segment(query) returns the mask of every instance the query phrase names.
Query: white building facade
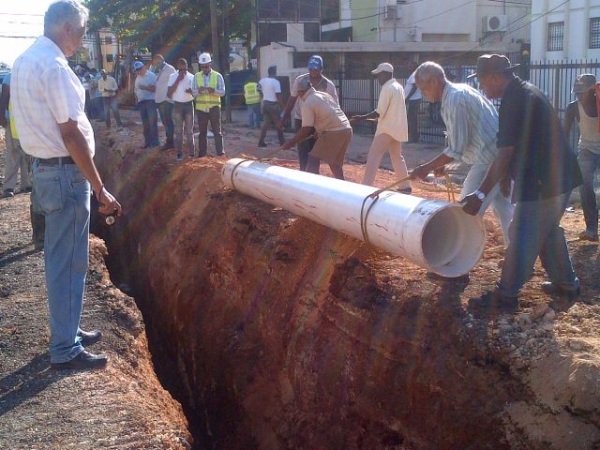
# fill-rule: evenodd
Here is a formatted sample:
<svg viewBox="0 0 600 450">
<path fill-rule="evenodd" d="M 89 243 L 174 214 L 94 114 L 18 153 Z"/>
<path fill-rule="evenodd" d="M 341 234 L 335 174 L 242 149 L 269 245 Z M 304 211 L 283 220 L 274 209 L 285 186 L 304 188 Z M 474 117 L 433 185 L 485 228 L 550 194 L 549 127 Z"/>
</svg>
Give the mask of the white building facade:
<svg viewBox="0 0 600 450">
<path fill-rule="evenodd" d="M 543 61 L 585 59 L 591 59 L 600 58 L 600 0 L 571 0 L 567 2 L 563 0 L 532 0 L 531 46 L 531 61 Z"/>
<path fill-rule="evenodd" d="M 381 54 L 384 58 L 388 55 L 406 54 L 406 59 L 421 62 L 429 59 L 442 60 L 445 55 L 473 63 L 481 53 L 520 53 L 524 46 L 528 47 L 530 40 L 530 24 L 531 0 L 476 0 L 469 2 L 462 0 L 315 0 L 315 9 L 325 4 L 323 11 L 336 11 L 321 22 L 319 39 L 315 39 L 313 28 L 305 26 L 299 21 L 282 21 L 278 39 L 273 39 L 269 45 L 263 32 L 259 63 L 259 74 L 266 73 L 266 68 L 274 64 L 278 66 L 280 74 L 284 74 L 293 68 L 293 53 L 300 52 L 338 54 L 337 70 L 346 70 L 348 62 L 344 62 L 344 54 L 354 53 L 353 60 L 357 58 L 356 54 Z M 305 30 L 311 30 L 311 37 L 307 38 Z M 273 23 L 276 18 L 270 17 L 267 22 Z"/>
</svg>

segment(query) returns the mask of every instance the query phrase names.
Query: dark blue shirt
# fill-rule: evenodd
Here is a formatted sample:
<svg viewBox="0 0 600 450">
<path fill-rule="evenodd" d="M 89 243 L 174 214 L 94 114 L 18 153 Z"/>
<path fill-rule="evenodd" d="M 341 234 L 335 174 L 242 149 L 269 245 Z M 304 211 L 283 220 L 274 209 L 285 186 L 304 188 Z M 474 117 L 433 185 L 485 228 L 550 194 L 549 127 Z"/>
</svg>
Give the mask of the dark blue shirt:
<svg viewBox="0 0 600 450">
<path fill-rule="evenodd" d="M 582 183 L 581 175 L 575 153 L 570 148 L 558 116 L 546 96 L 534 85 L 515 77 L 506 87 L 499 110 L 499 127 L 497 147 L 514 147 L 514 153 L 510 163 L 510 174 L 514 182 L 513 201 L 535 201 L 550 198 L 569 192 Z"/>
</svg>

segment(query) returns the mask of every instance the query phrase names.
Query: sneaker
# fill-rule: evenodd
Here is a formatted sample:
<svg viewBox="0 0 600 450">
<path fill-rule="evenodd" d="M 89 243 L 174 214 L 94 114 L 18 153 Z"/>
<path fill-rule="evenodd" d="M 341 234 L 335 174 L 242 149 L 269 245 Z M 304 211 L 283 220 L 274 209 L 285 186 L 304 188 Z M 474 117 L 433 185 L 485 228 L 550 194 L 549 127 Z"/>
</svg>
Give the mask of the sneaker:
<svg viewBox="0 0 600 450">
<path fill-rule="evenodd" d="M 492 291 L 485 292 L 481 297 L 469 299 L 468 305 L 468 309 L 473 312 L 491 315 L 498 314 L 514 314 L 517 310 L 519 305 L 518 301 L 518 297 L 512 297 L 504 296 L 497 288 Z"/>
<path fill-rule="evenodd" d="M 543 292 L 549 295 L 555 295 L 565 297 L 569 299 L 574 299 L 580 295 L 580 286 L 578 278 L 573 286 L 558 285 L 550 281 L 542 283 L 541 288 Z"/>
<path fill-rule="evenodd" d="M 258 145 L 259 148 L 264 148 L 268 146 L 266 145 L 268 144 L 259 142 Z"/>
<path fill-rule="evenodd" d="M 23 187 L 22 192 L 28 193 L 31 193 L 32 191 L 32 186 L 28 186 L 24 188 Z"/>
<path fill-rule="evenodd" d="M 179 162 L 183 161 L 183 154 L 181 153 L 177 153 L 176 160 Z"/>
<path fill-rule="evenodd" d="M 1 198 L 10 198 L 14 197 L 14 190 L 12 189 L 7 189 L 3 191 Z"/>
<path fill-rule="evenodd" d="M 598 242 L 599 238 L 597 233 L 590 232 L 586 230 L 578 234 L 579 240 L 587 241 Z"/>
</svg>

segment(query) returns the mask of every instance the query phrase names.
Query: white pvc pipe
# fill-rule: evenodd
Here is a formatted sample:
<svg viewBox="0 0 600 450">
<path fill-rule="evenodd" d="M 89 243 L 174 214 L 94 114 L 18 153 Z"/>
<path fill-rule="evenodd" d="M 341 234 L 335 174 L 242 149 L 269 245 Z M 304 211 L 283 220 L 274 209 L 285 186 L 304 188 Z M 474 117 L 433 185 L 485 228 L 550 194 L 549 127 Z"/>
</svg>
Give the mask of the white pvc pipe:
<svg viewBox="0 0 600 450">
<path fill-rule="evenodd" d="M 382 192 L 377 199 L 368 198 L 377 188 L 243 159 L 235 158 L 227 161 L 222 170 L 222 179 L 224 183 L 240 192 L 284 209 L 356 238 L 367 241 L 375 246 L 401 256 L 430 271 L 445 277 L 455 277 L 468 273 L 481 257 L 485 242 L 485 230 L 481 218 L 464 213 L 459 204 L 420 198 L 389 191 Z"/>
</svg>

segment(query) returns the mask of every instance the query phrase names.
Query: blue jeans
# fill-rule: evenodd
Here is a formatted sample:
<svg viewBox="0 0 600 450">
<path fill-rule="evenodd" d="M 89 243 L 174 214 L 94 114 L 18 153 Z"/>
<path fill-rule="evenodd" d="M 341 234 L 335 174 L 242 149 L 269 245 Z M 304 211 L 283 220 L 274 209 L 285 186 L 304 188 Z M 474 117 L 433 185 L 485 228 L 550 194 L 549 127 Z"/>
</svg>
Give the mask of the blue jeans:
<svg viewBox="0 0 600 450">
<path fill-rule="evenodd" d="M 75 358 L 83 349 L 77 336 L 83 305 L 84 289 L 89 257 L 89 231 L 91 186 L 75 164 L 47 166 L 40 164 L 36 159 L 33 166 L 34 190 L 37 202 L 45 218 L 45 236 L 44 245 L 45 267 L 50 319 L 50 359 L 52 363 L 63 363 Z"/>
<path fill-rule="evenodd" d="M 248 126 L 251 128 L 256 128 L 256 129 L 260 128 L 262 118 L 261 109 L 261 103 L 255 103 L 257 104 L 247 105 L 248 111 Z"/>
<path fill-rule="evenodd" d="M 299 161 L 299 166 L 300 171 L 306 171 L 307 163 L 308 165 L 309 155 L 317 140 L 313 138 L 309 138 L 297 144 L 297 148 Z M 298 119 L 294 119 L 296 133 L 302 126 L 302 121 Z M 311 135 L 313 135 L 316 129 L 312 128 Z"/>
<path fill-rule="evenodd" d="M 584 218 L 586 225 L 586 230 L 589 234 L 598 235 L 598 211 L 596 201 L 596 196 L 594 190 L 594 179 L 596 170 L 600 167 L 600 155 L 592 152 L 584 148 L 580 148 L 578 154 L 578 160 L 583 179 L 583 183 L 579 188 Z"/>
<path fill-rule="evenodd" d="M 144 100 L 138 103 L 142 122 L 145 145 L 146 148 L 159 146 L 158 129 L 157 122 L 158 116 L 155 100 Z"/>
<path fill-rule="evenodd" d="M 568 250 L 563 229 L 560 225 L 560 221 L 568 204 L 570 192 L 558 196 L 538 201 L 520 202 L 516 203 L 512 222 L 509 227 L 509 238 L 510 242 L 506 251 L 501 277 L 498 287 L 502 294 L 508 297 L 516 297 L 524 284 L 531 276 L 534 264 L 538 256 L 551 281 L 557 285 L 569 288 L 576 286 L 579 282 L 574 272 Z"/>
</svg>

